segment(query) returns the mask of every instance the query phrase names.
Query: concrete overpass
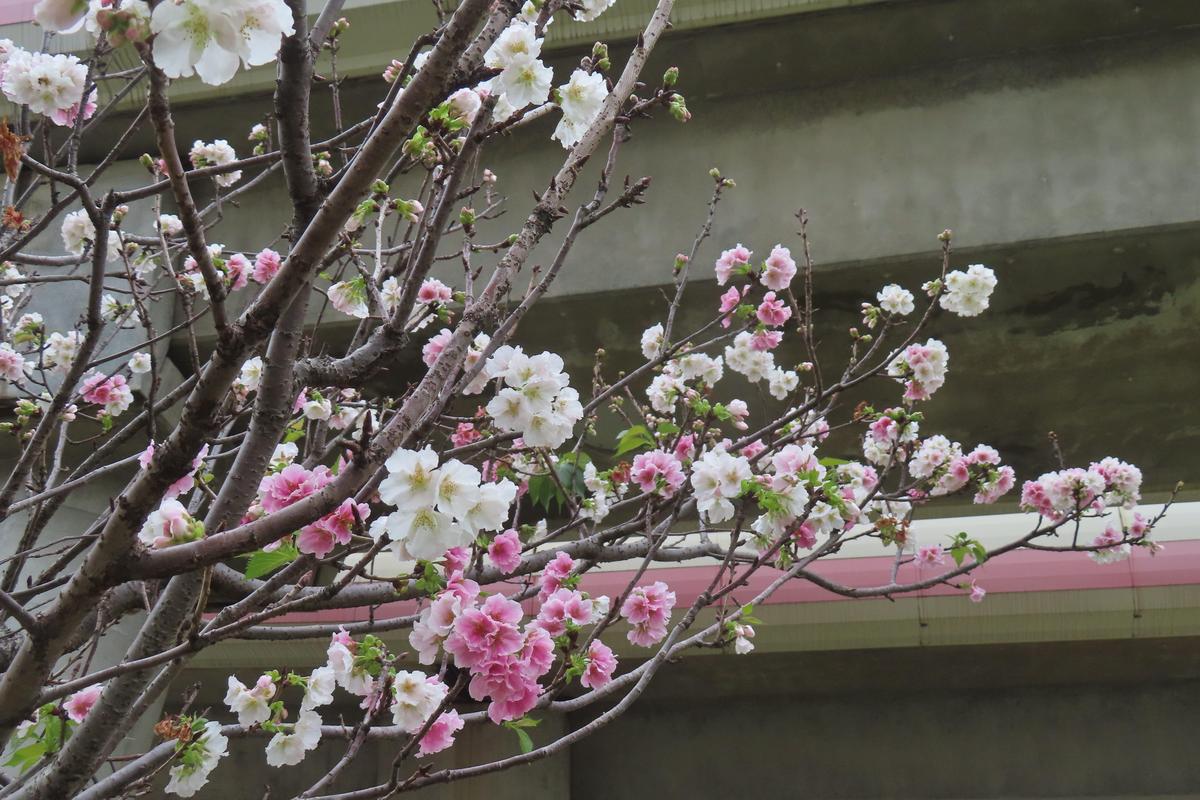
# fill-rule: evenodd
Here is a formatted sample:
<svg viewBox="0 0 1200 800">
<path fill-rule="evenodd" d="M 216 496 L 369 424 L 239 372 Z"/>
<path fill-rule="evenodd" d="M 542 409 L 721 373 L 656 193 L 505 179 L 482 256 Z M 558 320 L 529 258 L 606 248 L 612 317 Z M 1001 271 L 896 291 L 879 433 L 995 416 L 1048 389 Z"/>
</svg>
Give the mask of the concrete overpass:
<svg viewBox="0 0 1200 800">
<path fill-rule="evenodd" d="M 953 350 L 951 379 L 929 408 L 930 421 L 958 439 L 993 443 L 1025 478 L 1052 467 L 1044 432 L 1058 432 L 1068 461 L 1082 463 L 1110 452 L 1144 467 L 1152 503 L 1178 480 L 1200 480 L 1200 355 L 1200 196 L 1195 185 L 1200 143 L 1200 4 L 1178 0 L 684 0 L 648 74 L 677 63 L 694 120 L 685 127 L 666 119 L 637 127 L 620 172 L 654 177 L 648 206 L 589 232 L 551 295 L 523 324 L 520 339 L 560 350 L 581 381 L 601 343 L 619 364 L 634 357 L 637 333 L 662 305 L 672 255 L 692 241 L 715 165 L 739 182 L 716 221 L 713 246 L 742 241 L 759 250 L 793 237 L 792 211 L 807 208 L 820 269 L 818 302 L 829 331 L 854 325 L 858 303 L 885 282 L 917 283 L 936 266 L 936 233 L 952 227 L 961 264 L 981 261 L 995 267 L 1002 282 L 987 316 L 973 321 L 945 320 L 938 332 Z M 984 605 L 937 593 L 898 601 L 841 601 L 806 590 L 762 610 L 758 652 L 748 657 L 698 655 L 665 672 L 639 708 L 565 757 L 480 786 L 449 787 L 429 797 L 714 797 L 748 789 L 772 797 L 1179 797 L 1200 794 L 1191 736 L 1200 700 L 1200 503 L 1169 517 L 1166 553 L 1099 568 L 1085 558 L 997 563 Z M 427 2 L 351 2 L 342 94 L 348 119 L 366 113 L 379 101 L 381 68 L 433 20 Z M 216 92 L 197 83 L 180 86 L 180 136 L 230 139 L 256 122 L 274 75 L 260 68 Z M 286 662 L 298 667 L 319 657 L 312 643 L 238 642 L 203 653 L 180 684 Z M 621 0 L 614 12 L 588 27 L 559 22 L 550 30 L 556 66 L 569 64 L 601 37 L 618 53 L 652 3 Z M 267 182 L 221 222 L 216 240 L 248 249 L 287 221 L 278 182 Z M 516 204 L 547 180 L 554 150 L 517 139 L 503 142 L 488 162 Z M 261 797 L 261 752 L 239 753 L 219 770 L 213 797 Z M 1016 533 L 1011 506 L 988 518 L 926 521 L 926 531 L 964 527 L 997 536 Z M 499 732 L 473 732 L 453 754 L 463 763 L 513 746 Z M 143 180 L 135 156 L 150 148 L 148 129 L 131 142 L 122 179 Z M 852 552 L 829 568 L 868 576 L 875 554 Z M 692 301 L 708 309 L 718 290 L 700 268 Z M 37 44 L 18 10 L 0 36 Z M 71 500 L 84 520 L 107 496 L 99 490 Z M 326 770 L 337 754 L 320 751 L 305 762 L 304 772 Z M 983 429 L 970 425 L 995 399 L 1007 404 Z M 501 217 L 480 238 L 502 237 L 513 223 Z M 167 350 L 186 371 L 181 341 Z M 285 772 L 275 786 L 279 797 L 292 785 Z M 58 253 L 57 234 L 45 239 L 46 252 Z M 333 130 L 326 116 L 315 135 Z"/>
</svg>

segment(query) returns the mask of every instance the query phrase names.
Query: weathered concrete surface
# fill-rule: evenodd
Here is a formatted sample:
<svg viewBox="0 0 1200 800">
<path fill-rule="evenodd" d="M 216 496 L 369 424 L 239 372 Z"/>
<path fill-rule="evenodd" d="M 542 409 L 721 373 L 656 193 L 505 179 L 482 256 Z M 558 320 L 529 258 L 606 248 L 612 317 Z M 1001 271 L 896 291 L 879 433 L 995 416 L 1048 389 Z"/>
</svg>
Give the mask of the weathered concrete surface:
<svg viewBox="0 0 1200 800">
<path fill-rule="evenodd" d="M 668 38 L 657 58 L 682 65 L 695 118 L 687 127 L 659 119 L 643 126 L 625 149 L 621 173 L 655 176 L 649 204 L 588 231 L 553 291 L 560 303 L 544 303 L 525 323 L 519 339 L 568 350 L 580 381 L 587 376 L 587 356 L 600 344 L 616 354 L 630 353 L 669 276 L 670 257 L 690 243 L 709 190 L 708 166 L 717 165 L 740 182 L 720 210 L 712 241 L 695 264 L 696 297 L 713 297 L 708 266 L 718 248 L 742 240 L 762 254 L 776 241 L 795 244 L 791 214 L 801 204 L 810 212 L 828 351 L 841 351 L 834 332 L 854 324 L 854 309 L 882 283 L 898 279 L 914 286 L 936 269 L 934 234 L 951 226 L 961 255 L 954 265 L 982 261 L 996 268 L 1002 281 L 991 313 L 977 320 L 939 324 L 953 348 L 951 382 L 930 407 L 931 417 L 957 437 L 994 443 L 1028 476 L 1052 465 L 1042 434 L 1056 430 L 1070 459 L 1096 458 L 1104 448 L 1145 465 L 1151 486 L 1161 490 L 1197 473 L 1194 444 L 1200 431 L 1186 412 L 1200 384 L 1197 370 L 1171 369 L 1195 360 L 1188 349 L 1200 298 L 1195 259 L 1200 203 L 1192 178 L 1200 152 L 1200 105 L 1192 88 L 1200 77 L 1199 34 L 1186 26 L 1197 7 L 1180 3 L 1112 4 L 1083 17 L 1077 4 L 889 3 L 856 12 L 819 14 Z M 490 162 L 516 204 L 546 180 L 554 151 L 536 140 L 503 141 Z M 253 193 L 227 214 L 215 237 L 233 247 L 258 248 L 264 227 L 287 222 L 275 184 Z M 973 432 L 960 423 L 980 398 L 1003 396 L 1010 409 Z M 375 100 L 377 83 L 348 87 L 348 111 L 365 111 Z M 500 239 L 520 222 L 516 210 L 483 230 L 480 241 Z M 327 309 L 323 336 L 340 340 L 352 326 Z M 216 134 L 216 119 L 185 117 L 197 137 Z M 535 254 L 534 264 L 548 261 L 553 240 Z M 236 104 L 219 122 L 240 118 Z"/>
<path fill-rule="evenodd" d="M 967 445 L 982 441 L 996 446 L 1024 479 L 1057 466 L 1045 434 L 1057 431 L 1067 462 L 1085 464 L 1110 452 L 1144 467 L 1148 488 L 1159 493 L 1179 481 L 1199 479 L 1200 425 L 1192 412 L 1200 384 L 1194 349 L 1200 316 L 1200 231 L 1187 227 L 973 249 L 954 256 L 953 267 L 981 261 L 994 267 L 1000 279 L 990 310 L 978 318 L 939 317 L 930 331 L 950 346 L 950 372 L 946 384 L 927 405 L 925 431 L 940 430 Z M 658 288 L 564 298 L 535 308 L 518 337 L 530 347 L 550 346 L 567 356 L 576 383 L 588 382 L 594 349 L 605 347 L 612 372 L 638 364 L 637 333 L 665 312 L 666 300 Z M 857 309 L 883 284 L 896 281 L 916 291 L 921 281 L 937 273 L 938 256 L 931 254 L 832 267 L 819 271 L 815 287 L 822 356 L 828 369 L 840 368 L 848 351 L 847 328 L 861 324 Z M 679 331 L 697 330 L 715 310 L 719 290 L 711 279 L 694 285 L 678 324 Z M 879 381 L 848 397 L 838 420 L 844 421 L 859 398 L 883 404 L 898 402 L 899 390 L 890 381 Z M 730 389 L 762 413 L 779 409 L 781 404 L 729 374 Z M 859 443 L 844 432 L 831 438 L 823 450 L 842 457 L 854 457 Z M 798 346 L 785 347 L 777 360 L 789 365 L 805 358 Z M 817 251 L 825 248 L 826 234 L 813 230 Z"/>
<path fill-rule="evenodd" d="M 924 252 L 942 228 L 956 229 L 960 246 L 976 247 L 1192 222 L 1200 219 L 1200 203 L 1190 178 L 1200 153 L 1200 102 L 1192 88 L 1200 77 L 1199 32 L 1183 26 L 1182 5 L 1149 4 L 1175 11 L 1144 33 L 1139 15 L 1123 15 L 1127 26 L 1104 40 L 1047 38 L 1015 33 L 1003 50 L 964 51 L 959 37 L 975 43 L 988 32 L 987 22 L 964 12 L 988 3 L 902 3 L 854 13 L 814 15 L 666 39 L 648 76 L 670 63 L 680 63 L 694 120 L 682 127 L 667 118 L 638 124 L 634 141 L 624 149 L 619 174 L 654 177 L 649 204 L 637 213 L 621 213 L 583 237 L 553 292 L 562 295 L 659 284 L 671 256 L 690 242 L 709 191 L 708 167 L 718 166 L 741 186 L 718 220 L 713 237 L 717 243 L 745 242 L 760 251 L 790 237 L 792 211 L 806 206 L 823 244 L 815 254 L 825 265 Z M 501 142 L 487 160 L 514 201 L 511 214 L 481 229 L 480 241 L 498 240 L 518 226 L 529 191 L 544 188 L 557 158 L 547 122 L 529 135 Z M 233 247 L 261 248 L 263 231 L 286 225 L 288 210 L 277 202 L 281 184 L 274 180 L 243 199 L 218 228 L 214 237 Z M 248 102 L 223 105 L 221 115 L 180 111 L 180 128 L 196 138 L 230 137 L 229 129 L 248 130 L 263 107 Z M 343 94 L 347 119 L 369 112 L 379 100 L 381 82 L 348 84 Z M 913 54 L 911 49 L 929 40 L 931 29 L 949 41 L 930 53 Z M 556 240 L 537 250 L 535 261 L 550 260 Z M 565 76 L 575 56 L 555 59 L 558 73 Z M 589 181 L 581 179 L 576 196 L 591 195 Z"/>
<path fill-rule="evenodd" d="M 675 665 L 628 714 L 575 747 L 571 761 L 571 798 L 727 797 L 747 794 L 775 798 L 1135 798 L 1195 796 L 1200 790 L 1200 764 L 1189 755 L 1195 715 L 1200 711 L 1200 642 L 1184 640 L 879 651 L 797 656 L 756 655 L 694 660 Z"/>
</svg>

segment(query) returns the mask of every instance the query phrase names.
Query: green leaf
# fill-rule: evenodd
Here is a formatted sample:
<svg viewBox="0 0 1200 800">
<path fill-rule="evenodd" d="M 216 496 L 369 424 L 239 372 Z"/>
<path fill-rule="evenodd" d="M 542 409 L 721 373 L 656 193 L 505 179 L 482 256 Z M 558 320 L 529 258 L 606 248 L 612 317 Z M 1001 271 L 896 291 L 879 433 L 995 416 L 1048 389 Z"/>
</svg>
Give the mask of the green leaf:
<svg viewBox="0 0 1200 800">
<path fill-rule="evenodd" d="M 49 715 L 43 718 L 44 730 L 45 730 L 42 741 L 45 742 L 46 748 L 49 753 L 56 753 L 61 747 L 63 739 L 63 719 L 55 715 Z"/>
<path fill-rule="evenodd" d="M 303 421 L 298 421 L 290 425 L 285 436 L 284 443 L 290 443 L 295 442 L 304 436 L 304 426 Z"/>
<path fill-rule="evenodd" d="M 551 512 L 565 504 L 566 499 L 553 479 L 547 474 L 532 476 L 529 480 L 529 493 L 531 500 L 535 506 L 540 506 L 548 512 Z"/>
<path fill-rule="evenodd" d="M 259 550 L 247 556 L 248 560 L 244 572 L 245 577 L 252 579 L 264 576 L 292 562 L 300 555 L 295 545 L 283 544 L 273 551 Z"/>
<path fill-rule="evenodd" d="M 525 716 L 518 719 L 509 721 L 505 723 L 505 726 L 515 729 L 522 728 L 529 728 L 536 727 L 540 724 L 540 720 Z"/>
<path fill-rule="evenodd" d="M 5 762 L 4 766 L 14 768 L 23 773 L 35 765 L 46 753 L 46 744 L 39 740 L 14 750 L 9 760 Z"/>
<path fill-rule="evenodd" d="M 742 622 L 753 625 L 760 625 L 764 623 L 753 615 L 754 606 L 751 604 L 741 607 L 740 620 Z"/>
<path fill-rule="evenodd" d="M 674 434 L 679 432 L 680 430 L 679 426 L 671 422 L 663 421 L 658 424 L 657 431 L 660 437 Z"/>
<path fill-rule="evenodd" d="M 654 447 L 655 443 L 654 439 L 646 427 L 642 425 L 636 425 L 619 433 L 617 448 L 615 456 L 619 457 L 642 447 Z"/>
<path fill-rule="evenodd" d="M 831 457 L 825 457 L 820 459 L 819 460 L 819 464 L 828 468 L 850 463 L 850 462 L 844 459 L 840 459 Z"/>
<path fill-rule="evenodd" d="M 513 731 L 517 735 L 519 747 L 522 753 L 530 753 L 534 748 L 534 744 L 531 738 L 525 729 L 536 727 L 541 721 L 527 717 L 522 718 L 505 722 L 503 726 Z"/>
<path fill-rule="evenodd" d="M 444 587 L 445 583 L 439 570 L 434 562 L 428 561 L 419 561 L 418 564 L 421 569 L 421 576 L 416 583 L 416 588 L 424 594 L 431 596 L 436 595 Z M 360 644 L 360 652 L 362 647 Z"/>
<path fill-rule="evenodd" d="M 563 488 L 572 495 L 579 497 L 586 496 L 588 492 L 583 476 L 584 472 L 583 467 L 590 462 L 590 457 L 585 453 L 581 452 L 577 454 L 567 454 L 561 458 L 555 468 L 556 473 Z"/>
</svg>

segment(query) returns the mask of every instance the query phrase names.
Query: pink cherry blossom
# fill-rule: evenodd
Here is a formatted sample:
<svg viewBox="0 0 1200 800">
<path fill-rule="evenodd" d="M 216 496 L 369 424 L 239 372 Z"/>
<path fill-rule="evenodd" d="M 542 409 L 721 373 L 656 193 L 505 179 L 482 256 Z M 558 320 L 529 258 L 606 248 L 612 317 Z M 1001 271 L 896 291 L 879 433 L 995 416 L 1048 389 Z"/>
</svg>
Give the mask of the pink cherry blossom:
<svg viewBox="0 0 1200 800">
<path fill-rule="evenodd" d="M 760 277 L 762 284 L 772 291 L 782 291 L 789 286 L 797 271 L 796 263 L 792 258 L 789 249 L 780 245 L 776 245 L 766 260 L 764 269 Z"/>
<path fill-rule="evenodd" d="M 803 445 L 787 445 L 771 457 L 772 466 L 777 476 L 789 477 L 801 472 L 816 471 L 820 466 L 819 459 L 811 446 Z"/>
<path fill-rule="evenodd" d="M 741 455 L 748 459 L 753 459 L 766 449 L 766 444 L 760 439 L 752 442 L 744 446 L 741 450 Z"/>
<path fill-rule="evenodd" d="M 247 280 L 252 268 L 248 259 L 241 253 L 233 253 L 226 262 L 226 279 L 231 290 L 239 290 L 247 286 Z"/>
<path fill-rule="evenodd" d="M 665 624 L 660 625 L 648 622 L 633 625 L 627 635 L 628 640 L 633 644 L 643 647 L 650 647 L 663 640 L 667 633 Z"/>
<path fill-rule="evenodd" d="M 193 520 L 183 505 L 176 500 L 165 500 L 158 509 L 147 521 L 147 526 L 152 526 L 153 539 L 151 543 L 154 548 L 165 548 L 181 540 L 189 534 Z M 147 532 L 143 530 L 144 538 Z"/>
<path fill-rule="evenodd" d="M 937 483 L 937 494 L 949 494 L 954 492 L 966 485 L 970 478 L 969 463 L 966 457 L 959 457 L 954 459 L 947 465 L 946 470 Z"/>
<path fill-rule="evenodd" d="M 872 437 L 876 442 L 885 443 L 891 443 L 897 441 L 899 437 L 901 428 L 900 424 L 893 418 L 885 415 L 880 417 L 871 424 L 868 429 Z"/>
<path fill-rule="evenodd" d="M 816 525 L 810 520 L 806 520 L 792 531 L 792 538 L 802 548 L 809 549 L 813 548 L 817 543 Z"/>
<path fill-rule="evenodd" d="M 779 331 L 762 329 L 755 332 L 750 339 L 750 349 L 761 352 L 773 350 L 782 342 L 783 334 Z"/>
<path fill-rule="evenodd" d="M 681 461 L 689 460 L 693 458 L 695 454 L 694 435 L 687 434 L 680 437 L 674 448 L 674 454 L 677 459 Z"/>
<path fill-rule="evenodd" d="M 422 358 L 426 366 L 432 367 L 437 360 L 441 353 L 452 337 L 452 333 L 449 329 L 443 328 L 425 344 L 422 350 Z"/>
<path fill-rule="evenodd" d="M 768 290 L 756 311 L 757 318 L 765 325 L 777 328 L 787 322 L 791 317 L 792 311 L 783 299 L 777 299 L 776 292 Z"/>
<path fill-rule="evenodd" d="M 929 567 L 942 566 L 945 560 L 944 548 L 940 545 L 931 545 L 919 548 L 916 557 L 916 561 L 923 566 Z"/>
<path fill-rule="evenodd" d="M 293 504 L 318 491 L 333 480 L 328 468 L 322 465 L 310 471 L 297 464 L 290 464 L 278 473 L 264 477 L 260 483 L 261 504 L 267 513 L 274 513 Z"/>
<path fill-rule="evenodd" d="M 525 643 L 520 653 L 521 660 L 526 663 L 528 669 L 535 675 L 539 677 L 549 670 L 555 659 L 554 644 L 552 639 L 546 631 L 539 627 L 529 627 L 526 632 L 526 638 Z"/>
<path fill-rule="evenodd" d="M 124 376 L 119 373 L 108 377 L 101 373 L 93 373 L 84 379 L 81 388 L 81 393 L 84 400 L 104 407 L 105 413 L 112 414 L 120 414 L 132 404 L 133 398 L 132 392 Z"/>
<path fill-rule="evenodd" d="M 979 489 L 974 498 L 974 502 L 978 504 L 988 504 L 996 502 L 1000 497 L 1008 493 L 1015 485 L 1015 472 L 1010 466 L 1002 466 L 995 472 L 995 478 L 981 483 Z"/>
<path fill-rule="evenodd" d="M 459 422 L 455 431 L 451 436 L 451 442 L 454 447 L 463 447 L 482 438 L 482 435 L 472 422 Z"/>
<path fill-rule="evenodd" d="M 522 616 L 520 605 L 501 595 L 490 595 L 480 607 L 466 609 L 456 618 L 453 629 L 445 644 L 446 651 L 453 655 L 457 666 L 470 669 L 485 662 L 509 655 L 521 649 L 524 639 L 516 627 Z"/>
<path fill-rule="evenodd" d="M 80 104 L 77 102 L 66 108 L 55 108 L 50 115 L 51 119 L 59 126 L 74 126 L 79 114 Z M 97 93 L 94 89 L 89 95 L 83 106 L 83 120 L 91 119 L 97 109 L 96 97 Z"/>
<path fill-rule="evenodd" d="M 466 567 L 469 562 L 471 554 L 470 549 L 460 546 L 456 546 L 446 551 L 443 556 L 444 564 L 444 568 L 447 574 L 461 573 Z"/>
<path fill-rule="evenodd" d="M 986 595 L 987 593 L 985 589 L 973 581 L 970 585 L 970 600 L 974 603 L 981 603 Z"/>
<path fill-rule="evenodd" d="M 600 689 L 609 683 L 617 667 L 617 660 L 612 650 L 598 639 L 592 641 L 589 646 L 587 656 L 587 666 L 580 679 L 580 683 L 585 687 L 595 689 Z"/>
<path fill-rule="evenodd" d="M 139 464 L 142 469 L 148 469 L 152 461 L 155 452 L 156 446 L 154 442 L 150 441 L 148 445 L 138 457 Z"/>
<path fill-rule="evenodd" d="M 457 732 L 463 729 L 465 723 L 456 710 L 452 709 L 441 714 L 434 722 L 420 741 L 418 755 L 423 757 L 440 752 L 452 746 Z"/>
<path fill-rule="evenodd" d="M 569 554 L 563 551 L 558 551 L 553 559 L 545 566 L 539 581 L 540 590 L 539 599 L 544 600 L 552 593 L 560 588 L 562 582 L 569 577 L 574 566 L 574 561 Z"/>
<path fill-rule="evenodd" d="M 518 532 L 514 529 L 509 529 L 496 536 L 488 546 L 488 556 L 495 565 L 506 574 L 513 572 L 519 565 L 521 561 L 521 543 Z"/>
<path fill-rule="evenodd" d="M 578 626 L 586 625 L 592 618 L 593 606 L 592 601 L 584 598 L 580 593 L 567 589 L 559 589 L 552 593 L 543 603 L 536 620 L 537 625 L 543 629 L 552 637 L 560 636 L 568 630 L 569 623 Z"/>
<path fill-rule="evenodd" d="M 336 510 L 301 530 L 296 542 L 300 552 L 312 554 L 322 559 L 331 552 L 335 544 L 349 544 L 356 523 L 355 512 L 357 511 L 359 522 L 365 523 L 370 515 L 369 504 L 355 504 L 352 498 L 347 498 Z"/>
<path fill-rule="evenodd" d="M 715 265 L 715 270 L 719 286 L 724 286 L 728 281 L 736 268 L 744 266 L 749 263 L 753 252 L 739 243 L 734 248 L 723 251 Z"/>
<path fill-rule="evenodd" d="M 731 286 L 720 298 L 720 304 L 719 311 L 724 317 L 721 322 L 722 326 L 726 328 L 730 327 L 731 321 L 730 313 L 739 305 L 742 295 L 742 290 Z"/>
<path fill-rule="evenodd" d="M 251 276 L 256 283 L 267 284 L 281 268 L 281 257 L 279 253 L 269 248 L 265 248 L 257 254 Z"/>
<path fill-rule="evenodd" d="M 69 696 L 63 704 L 63 707 L 70 719 L 77 723 L 82 723 L 101 695 L 103 689 L 103 685 L 91 685 Z"/>
<path fill-rule="evenodd" d="M 18 382 L 24 379 L 25 375 L 24 371 L 25 361 L 20 353 L 8 346 L 0 346 L 0 377 L 11 382 Z"/>
<path fill-rule="evenodd" d="M 457 596 L 464 607 L 469 606 L 478 596 L 480 592 L 480 586 L 476 581 L 464 577 L 462 571 L 451 571 L 448 577 L 446 587 L 442 593 Z"/>
<path fill-rule="evenodd" d="M 487 699 L 491 700 L 487 710 L 490 719 L 497 724 L 508 720 L 520 718 L 534 707 L 540 694 L 540 687 L 525 662 L 513 655 L 491 659 L 472 672 L 473 677 L 467 689 L 473 699 L 481 701 Z"/>
<path fill-rule="evenodd" d="M 660 450 L 637 454 L 633 461 L 631 475 L 633 481 L 647 494 L 656 493 L 664 497 L 671 497 L 684 482 L 685 476 L 680 463 L 673 454 Z"/>
<path fill-rule="evenodd" d="M 649 646 L 662 640 L 666 634 L 666 626 L 677 598 L 665 583 L 658 581 L 648 586 L 635 588 L 629 595 L 621 606 L 620 615 L 633 625 L 627 636 L 629 641 L 640 646 Z"/>
<path fill-rule="evenodd" d="M 422 283 L 418 291 L 417 297 L 417 301 L 422 304 L 436 303 L 445 303 L 451 301 L 453 294 L 451 288 L 443 283 L 439 280 L 432 278 L 428 278 Z"/>
</svg>

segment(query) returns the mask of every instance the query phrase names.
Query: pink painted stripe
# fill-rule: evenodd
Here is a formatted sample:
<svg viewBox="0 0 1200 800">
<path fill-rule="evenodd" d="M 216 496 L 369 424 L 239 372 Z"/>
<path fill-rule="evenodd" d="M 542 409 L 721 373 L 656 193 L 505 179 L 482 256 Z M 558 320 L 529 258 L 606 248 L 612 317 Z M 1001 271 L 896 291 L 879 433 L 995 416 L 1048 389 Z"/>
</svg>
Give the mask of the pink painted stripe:
<svg viewBox="0 0 1200 800">
<path fill-rule="evenodd" d="M 27 22 L 33 19 L 32 10 L 37 0 L 0 0 L 0 24 L 10 24 Z"/>
<path fill-rule="evenodd" d="M 985 564 L 973 573 L 975 580 L 991 594 L 1046 591 L 1135 588 L 1200 584 L 1200 540 L 1169 541 L 1163 553 L 1156 557 L 1137 547 L 1130 559 L 1111 565 L 1096 565 L 1084 553 L 1052 553 L 1037 551 L 1016 551 Z M 830 581 L 851 586 L 869 587 L 887 583 L 893 558 L 883 556 L 825 560 L 813 570 Z M 703 566 L 650 570 L 643 581 L 664 580 L 677 595 L 679 605 L 687 605 L 706 589 L 716 567 Z M 830 592 L 804 580 L 794 580 L 779 589 L 767 604 L 789 604 L 849 599 Z M 336 609 L 290 614 L 278 620 L 283 623 L 364 621 L 370 617 L 365 609 Z M 616 596 L 623 590 L 634 571 L 611 571 L 586 575 L 582 585 L 591 594 Z M 750 580 L 748 586 L 736 594 L 742 603 L 763 589 L 778 573 L 763 569 Z M 418 608 L 414 600 L 387 604 L 374 610 L 376 619 L 412 613 Z M 912 582 L 937 573 L 909 565 L 900 570 L 900 582 Z M 960 595 L 961 591 L 940 585 L 922 592 L 922 596 Z M 528 612 L 535 611 L 533 602 L 525 604 Z"/>
</svg>

